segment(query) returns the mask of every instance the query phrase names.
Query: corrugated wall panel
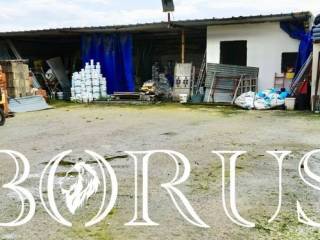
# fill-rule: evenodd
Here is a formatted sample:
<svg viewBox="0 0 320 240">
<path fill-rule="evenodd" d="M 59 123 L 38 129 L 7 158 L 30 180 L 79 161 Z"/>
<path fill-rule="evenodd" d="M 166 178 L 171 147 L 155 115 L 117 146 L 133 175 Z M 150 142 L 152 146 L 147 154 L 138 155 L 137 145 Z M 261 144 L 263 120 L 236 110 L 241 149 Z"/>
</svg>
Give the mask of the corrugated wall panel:
<svg viewBox="0 0 320 240">
<path fill-rule="evenodd" d="M 259 68 L 253 67 L 249 67 L 232 65 L 220 64 L 208 63 L 207 66 L 207 74 L 205 86 L 208 88 L 210 88 L 212 81 L 214 73 L 216 73 L 216 76 L 221 76 L 226 77 L 230 76 L 230 77 L 234 76 L 247 75 L 257 78 L 259 73 Z"/>
<path fill-rule="evenodd" d="M 258 78 L 259 72 L 259 68 L 253 67 L 238 66 L 234 65 L 218 64 L 208 63 L 207 68 L 207 76 L 205 85 L 206 87 L 205 100 L 214 102 L 219 103 L 229 103 L 232 101 L 236 82 L 235 78 L 240 78 L 241 74 L 242 75 L 252 76 L 254 78 Z M 213 99 L 209 99 L 210 90 L 214 76 L 220 79 L 214 87 L 216 89 L 214 90 Z"/>
</svg>

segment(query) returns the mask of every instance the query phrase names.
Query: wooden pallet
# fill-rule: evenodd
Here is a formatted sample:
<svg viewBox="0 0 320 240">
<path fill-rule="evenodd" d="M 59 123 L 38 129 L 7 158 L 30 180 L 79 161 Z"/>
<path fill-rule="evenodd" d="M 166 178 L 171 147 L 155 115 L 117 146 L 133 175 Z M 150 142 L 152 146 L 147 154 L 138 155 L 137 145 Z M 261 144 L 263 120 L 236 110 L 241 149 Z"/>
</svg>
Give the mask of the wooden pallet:
<svg viewBox="0 0 320 240">
<path fill-rule="evenodd" d="M 115 92 L 113 95 L 116 99 L 121 100 L 135 99 L 137 99 L 135 100 L 140 99 L 140 93 L 134 92 Z"/>
</svg>

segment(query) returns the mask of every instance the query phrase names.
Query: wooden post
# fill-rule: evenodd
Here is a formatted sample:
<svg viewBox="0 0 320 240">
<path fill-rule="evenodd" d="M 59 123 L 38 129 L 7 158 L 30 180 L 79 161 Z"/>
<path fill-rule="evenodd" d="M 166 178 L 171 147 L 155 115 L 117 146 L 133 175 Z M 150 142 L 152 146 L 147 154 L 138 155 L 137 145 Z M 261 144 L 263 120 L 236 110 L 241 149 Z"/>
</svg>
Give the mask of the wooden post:
<svg viewBox="0 0 320 240">
<path fill-rule="evenodd" d="M 185 32 L 186 31 L 182 30 L 181 39 L 181 63 L 185 63 Z"/>
</svg>

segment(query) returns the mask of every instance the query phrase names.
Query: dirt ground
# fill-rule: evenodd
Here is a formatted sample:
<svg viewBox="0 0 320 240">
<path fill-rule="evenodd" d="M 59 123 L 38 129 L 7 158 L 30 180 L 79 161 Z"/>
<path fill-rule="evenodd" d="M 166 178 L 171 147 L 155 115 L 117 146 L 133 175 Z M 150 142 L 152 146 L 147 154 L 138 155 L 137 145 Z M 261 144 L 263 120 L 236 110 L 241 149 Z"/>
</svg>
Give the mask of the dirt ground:
<svg viewBox="0 0 320 240">
<path fill-rule="evenodd" d="M 306 152 L 319 148 L 320 130 L 320 117 L 307 113 L 276 111 L 245 111 L 224 107 L 187 106 L 177 105 L 127 106 L 96 106 L 60 105 L 56 109 L 45 111 L 20 114 L 8 120 L 6 125 L 0 128 L 0 149 L 7 149 L 19 151 L 29 159 L 31 166 L 31 174 L 23 186 L 32 192 L 37 204 L 35 216 L 28 224 L 14 228 L 0 227 L 0 239 L 6 240 L 13 239 L 129 239 L 196 239 L 320 239 L 320 230 L 298 223 L 296 209 L 296 200 L 301 201 L 305 212 L 315 221 L 320 221 L 320 193 L 306 186 L 300 178 L 298 172 L 298 164 L 301 158 Z M 109 159 L 110 163 L 116 172 L 119 184 L 119 193 L 115 207 L 109 216 L 99 224 L 90 228 L 82 227 L 83 220 L 95 215 L 95 207 L 100 203 L 101 191 L 89 199 L 85 207 L 72 217 L 73 227 L 67 228 L 56 222 L 47 214 L 40 201 L 38 189 L 40 175 L 48 161 L 57 154 L 70 149 L 74 151 L 68 161 L 73 161 L 79 158 L 87 159 L 83 151 L 87 149 L 94 151 L 103 156 L 123 155 L 123 151 L 134 151 L 168 149 L 183 153 L 190 161 L 192 170 L 189 180 L 180 188 L 203 221 L 209 225 L 209 229 L 198 228 L 189 224 L 178 212 L 168 194 L 160 185 L 172 180 L 175 170 L 175 164 L 166 157 L 158 155 L 151 160 L 149 168 L 149 213 L 152 220 L 161 225 L 154 227 L 129 227 L 123 225 L 133 219 L 134 207 L 134 169 L 133 160 L 128 157 Z M 221 199 L 221 161 L 210 152 L 214 150 L 243 150 L 249 153 L 240 158 L 237 165 L 237 205 L 241 216 L 257 224 L 255 228 L 249 229 L 238 226 L 231 222 L 224 212 Z M 283 204 L 279 217 L 269 225 L 268 220 L 275 212 L 278 201 L 278 174 L 276 160 L 267 154 L 267 150 L 289 150 L 293 153 L 285 159 L 283 170 Z M 8 190 L 0 189 L 0 222 L 6 222 L 13 219 L 19 214 L 20 208 L 19 198 Z M 0 186 L 11 179 L 15 171 L 15 164 L 1 154 L 0 169 Z M 312 168 L 316 173 L 320 173 L 319 163 L 316 158 L 312 163 Z M 64 202 L 61 196 L 57 198 L 57 206 L 63 206 Z M 70 166 L 60 166 L 61 174 L 69 170 Z"/>
</svg>

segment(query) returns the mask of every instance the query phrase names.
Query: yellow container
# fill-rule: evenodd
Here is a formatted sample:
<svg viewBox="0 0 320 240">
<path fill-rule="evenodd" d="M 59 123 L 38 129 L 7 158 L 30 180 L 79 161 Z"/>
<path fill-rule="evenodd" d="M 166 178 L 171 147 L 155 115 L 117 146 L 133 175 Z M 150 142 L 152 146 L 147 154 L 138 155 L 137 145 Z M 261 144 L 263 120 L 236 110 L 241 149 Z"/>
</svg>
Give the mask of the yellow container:
<svg viewBox="0 0 320 240">
<path fill-rule="evenodd" d="M 295 75 L 295 73 L 288 72 L 287 74 L 286 72 L 286 79 L 293 79 Z"/>
</svg>

